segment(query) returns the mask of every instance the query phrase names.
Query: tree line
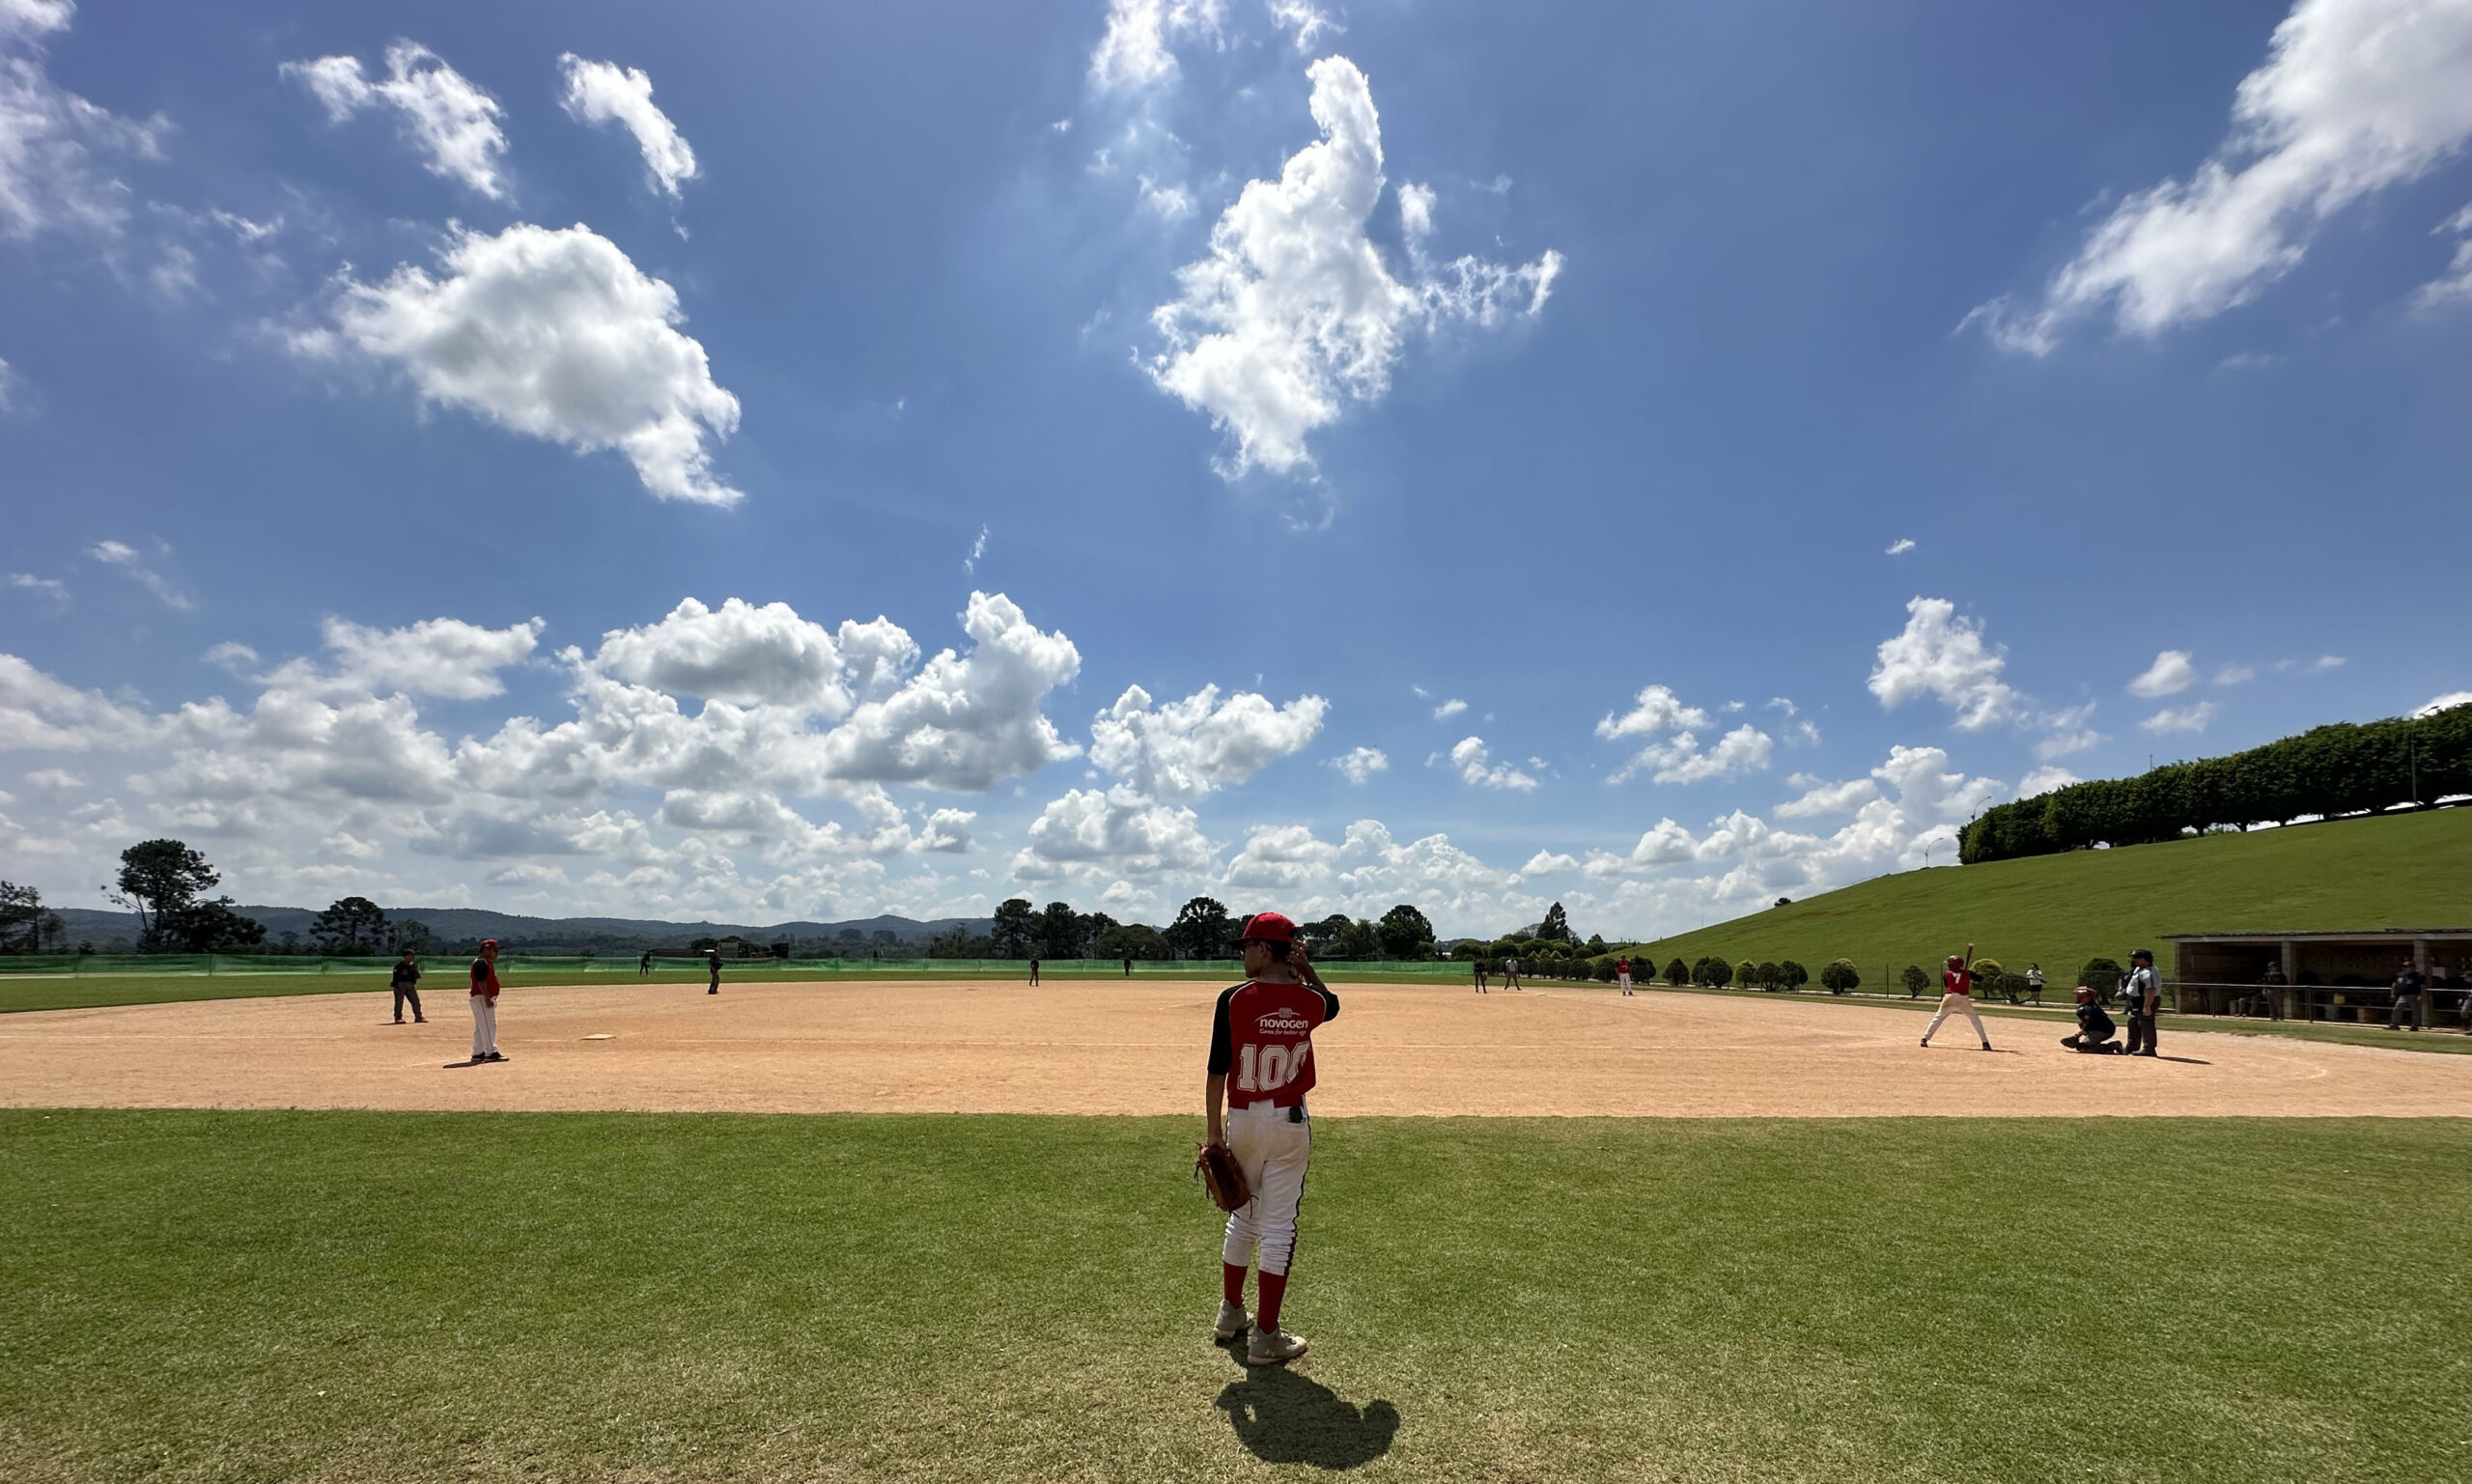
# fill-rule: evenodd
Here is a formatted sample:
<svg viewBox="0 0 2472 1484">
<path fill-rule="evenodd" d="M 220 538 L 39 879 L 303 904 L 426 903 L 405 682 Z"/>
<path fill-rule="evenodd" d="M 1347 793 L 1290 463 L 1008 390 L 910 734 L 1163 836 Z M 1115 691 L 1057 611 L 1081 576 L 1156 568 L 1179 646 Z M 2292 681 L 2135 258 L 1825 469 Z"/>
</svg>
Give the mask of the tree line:
<svg viewBox="0 0 2472 1484">
<path fill-rule="evenodd" d="M 276 954 L 305 952 L 334 957 L 391 955 L 407 949 L 425 952 L 432 947 L 432 931 L 417 919 L 392 919 L 367 897 L 351 896 L 337 900 L 314 918 L 305 943 L 268 942 L 266 925 L 239 912 L 230 895 L 207 896 L 222 878 L 201 852 L 177 839 L 141 841 L 123 852 L 117 878 L 102 889 L 108 901 L 139 916 L 138 952 L 198 954 Z M 61 915 L 44 908 L 38 888 L 0 881 L 0 953 L 26 954 L 70 951 Z M 80 943 L 74 951 L 93 953 L 92 943 Z"/>
<path fill-rule="evenodd" d="M 929 956 L 941 958 L 1156 960 L 1229 960 L 1238 956 L 1241 931 L 1251 914 L 1234 914 L 1218 899 L 1199 895 L 1186 902 L 1166 927 L 1119 922 L 1105 912 L 1082 912 L 1060 900 L 1038 909 L 1026 898 L 1010 899 L 997 907 L 984 936 L 958 927 L 930 940 Z M 1413 905 L 1399 903 L 1375 921 L 1339 914 L 1297 925 L 1297 933 L 1316 959 L 1424 961 L 1439 957 L 1434 930 L 1425 915 Z"/>
<path fill-rule="evenodd" d="M 2159 767 L 2134 777 L 2075 783 L 2035 798 L 1992 806 L 1967 826 L 1960 838 L 1960 860 L 1972 864 L 2089 848 L 2152 843 L 2210 829 L 2423 806 L 2439 798 L 2472 792 L 2472 703 L 2426 716 L 2333 724 L 2226 756 Z"/>
</svg>

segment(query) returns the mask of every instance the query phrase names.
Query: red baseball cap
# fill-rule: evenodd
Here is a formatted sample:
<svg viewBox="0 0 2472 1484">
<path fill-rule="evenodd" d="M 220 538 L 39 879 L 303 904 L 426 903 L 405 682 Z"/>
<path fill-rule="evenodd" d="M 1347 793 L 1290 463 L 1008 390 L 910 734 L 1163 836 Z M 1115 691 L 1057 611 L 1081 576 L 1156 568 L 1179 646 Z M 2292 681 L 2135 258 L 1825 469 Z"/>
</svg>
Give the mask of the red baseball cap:
<svg viewBox="0 0 2472 1484">
<path fill-rule="evenodd" d="M 1242 933 L 1243 939 L 1278 942 L 1293 942 L 1295 935 L 1294 924 L 1288 917 L 1276 912 L 1260 912 L 1249 919 Z"/>
<path fill-rule="evenodd" d="M 500 946 L 498 940 L 492 938 L 483 939 L 479 945 L 481 948 L 491 948 Z"/>
</svg>

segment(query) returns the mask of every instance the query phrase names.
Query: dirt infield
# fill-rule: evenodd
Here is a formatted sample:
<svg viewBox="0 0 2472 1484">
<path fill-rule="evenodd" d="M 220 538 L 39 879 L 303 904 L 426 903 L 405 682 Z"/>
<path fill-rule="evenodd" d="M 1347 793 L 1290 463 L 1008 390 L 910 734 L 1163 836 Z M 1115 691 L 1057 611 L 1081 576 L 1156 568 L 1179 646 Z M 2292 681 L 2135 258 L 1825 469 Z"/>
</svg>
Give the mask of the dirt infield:
<svg viewBox="0 0 2472 1484">
<path fill-rule="evenodd" d="M 1143 1115 L 1197 1108 L 1213 988 L 1199 984 L 985 984 L 909 981 L 730 987 L 717 998 L 685 986 L 542 988 L 508 993 L 500 1004 L 502 1066 L 445 1069 L 468 1050 L 469 1022 L 463 994 L 433 994 L 430 1024 L 392 1026 L 382 993 L 21 1013 L 0 1019 L 0 1105 L 439 1109 L 1040 1112 Z M 1924 1020 L 1909 1010 L 1559 988 L 1484 996 L 1436 987 L 1340 986 L 1345 1013 L 1315 1037 L 1323 1082 L 1312 1103 L 1323 1115 L 1868 1116 L 1872 1115 L 2472 1115 L 2472 1058 L 2168 1029 L 2162 1061 L 2080 1057 L 2058 1047 L 2059 1024 L 1989 1022 L 1999 1053 L 1984 1055 L 1959 1023 L 1927 1051 L 1915 1046 Z"/>
</svg>

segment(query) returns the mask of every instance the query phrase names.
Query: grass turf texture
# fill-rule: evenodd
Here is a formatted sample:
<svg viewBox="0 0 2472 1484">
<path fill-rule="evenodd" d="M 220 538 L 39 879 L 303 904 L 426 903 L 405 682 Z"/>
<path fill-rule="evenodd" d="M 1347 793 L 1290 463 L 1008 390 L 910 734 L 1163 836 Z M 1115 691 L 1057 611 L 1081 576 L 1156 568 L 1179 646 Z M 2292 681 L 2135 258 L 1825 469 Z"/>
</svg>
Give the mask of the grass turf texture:
<svg viewBox="0 0 2472 1484">
<path fill-rule="evenodd" d="M 2472 1123 L 2454 1121 L 1808 1122 L 1338 1120 L 1322 1123 L 1291 1315 L 1316 1351 L 1295 1370 L 1249 1376 L 1209 1344 L 1217 1221 L 1184 1175 L 1195 1119 L 53 1112 L 0 1114 L 0 1232 L 12 1301 L 0 1309 L 0 1475 L 13 1479 L 1220 1479 L 1362 1466 L 1363 1477 L 1472 1480 L 2428 1480 L 2472 1473 L 2472 1312 L 2455 1238 L 2472 1224 Z"/>
<path fill-rule="evenodd" d="M 2472 806 L 2240 833 L 2217 834 L 2134 847 L 1895 874 L 1658 941 L 1647 949 L 1657 960 L 1801 961 L 1812 974 L 1838 957 L 1852 959 L 1870 992 L 1894 988 L 1877 976 L 1919 964 L 1935 976 L 1940 960 L 1970 943 L 2015 973 L 2037 960 L 2065 997 L 2079 968 L 2096 955 L 2125 964 L 2132 948 L 2152 947 L 2168 972 L 2173 952 L 2163 933 L 2467 927 L 2463 882 L 2472 881 Z"/>
</svg>

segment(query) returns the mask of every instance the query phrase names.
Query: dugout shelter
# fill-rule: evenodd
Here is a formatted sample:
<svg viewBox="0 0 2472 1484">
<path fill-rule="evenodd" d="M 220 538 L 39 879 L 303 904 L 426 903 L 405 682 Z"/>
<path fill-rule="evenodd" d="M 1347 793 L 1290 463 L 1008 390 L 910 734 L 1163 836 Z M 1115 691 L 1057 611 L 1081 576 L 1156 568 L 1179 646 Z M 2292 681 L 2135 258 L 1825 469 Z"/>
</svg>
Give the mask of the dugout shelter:
<svg viewBox="0 0 2472 1484">
<path fill-rule="evenodd" d="M 2181 1013 L 2256 1016 L 2307 1021 L 2383 1022 L 2393 1002 L 2391 985 L 2407 960 L 2422 972 L 2430 1023 L 2463 1027 L 2472 983 L 2472 927 L 2164 934 L 2175 950 L 2174 1004 Z"/>
</svg>

